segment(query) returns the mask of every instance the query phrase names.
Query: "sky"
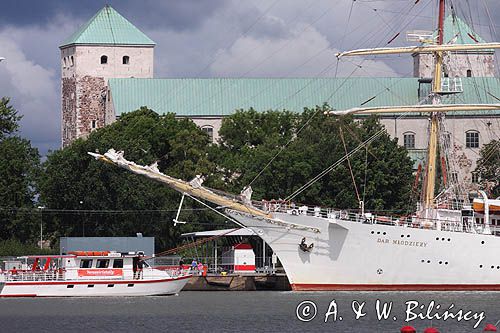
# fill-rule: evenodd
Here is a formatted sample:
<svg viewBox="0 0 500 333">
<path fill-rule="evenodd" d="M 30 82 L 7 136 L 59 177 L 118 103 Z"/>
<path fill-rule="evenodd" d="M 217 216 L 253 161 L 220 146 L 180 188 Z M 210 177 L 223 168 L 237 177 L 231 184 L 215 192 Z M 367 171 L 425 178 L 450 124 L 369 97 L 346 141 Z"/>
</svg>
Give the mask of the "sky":
<svg viewBox="0 0 500 333">
<path fill-rule="evenodd" d="M 59 0 L 5 0 L 0 3 L 0 56 L 7 60 L 0 62 L 0 96 L 10 97 L 13 105 L 23 117 L 20 134 L 29 139 L 42 155 L 60 148 L 61 124 L 60 87 L 60 44 L 108 3 L 158 44 L 155 48 L 155 78 L 207 77 L 295 77 L 374 76 L 381 77 L 412 76 L 412 60 L 410 56 L 397 56 L 337 63 L 335 55 L 339 50 L 385 46 L 397 33 L 401 34 L 390 44 L 394 46 L 412 45 L 405 38 L 406 32 L 412 30 L 433 30 L 436 24 L 437 0 L 388 0 L 161 0 L 107 0 Z M 473 27 L 476 32 L 488 41 L 498 41 L 496 30 L 500 28 L 500 0 L 454 0 L 447 2 L 452 3 L 457 14 Z"/>
</svg>

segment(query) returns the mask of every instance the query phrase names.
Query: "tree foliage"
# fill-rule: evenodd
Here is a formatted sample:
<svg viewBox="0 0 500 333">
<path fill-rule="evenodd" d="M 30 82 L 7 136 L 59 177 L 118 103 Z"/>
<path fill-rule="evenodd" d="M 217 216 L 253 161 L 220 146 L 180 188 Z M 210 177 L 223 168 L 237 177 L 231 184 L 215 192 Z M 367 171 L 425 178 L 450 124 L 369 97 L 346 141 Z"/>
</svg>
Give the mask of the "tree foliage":
<svg viewBox="0 0 500 333">
<path fill-rule="evenodd" d="M 35 204 L 36 190 L 36 179 L 39 172 L 39 158 L 38 150 L 32 147 L 29 141 L 16 135 L 18 127 L 18 121 L 22 118 L 17 115 L 17 111 L 9 104 L 9 99 L 3 97 L 0 101 L 0 240 L 13 238 L 23 240 L 23 241 L 33 239 L 33 234 L 32 230 L 36 219 L 31 212 Z"/>
<path fill-rule="evenodd" d="M 48 230 L 54 239 L 60 236 L 134 236 L 138 232 L 157 237 L 159 248 L 166 248 L 174 245 L 182 231 L 189 231 L 201 220 L 210 220 L 206 212 L 189 210 L 200 207 L 187 200 L 184 205 L 181 219 L 193 222 L 182 228 L 172 228 L 172 222 L 179 204 L 180 195 L 165 186 L 115 167 L 94 160 L 87 152 L 105 152 L 110 148 L 124 151 L 125 157 L 138 163 L 148 165 L 156 161 L 161 171 L 182 179 L 191 179 L 197 174 L 210 174 L 215 167 L 207 158 L 208 136 L 188 119 L 176 119 L 172 113 L 162 117 L 147 108 L 142 108 L 135 112 L 124 114 L 116 123 L 91 133 L 87 140 L 81 139 L 77 140 L 70 146 L 49 155 L 44 165 L 44 172 L 39 185 L 42 202 L 54 211 L 45 213 L 50 215 L 51 224 Z M 63 214 L 60 210 L 69 211 Z"/>
<path fill-rule="evenodd" d="M 378 133 L 381 136 L 349 159 L 356 185 L 355 189 L 347 161 L 341 164 L 296 197 L 294 201 L 303 203 L 342 208 L 358 208 L 357 188 L 360 198 L 365 200 L 365 207 L 378 210 L 406 208 L 408 202 L 412 176 L 412 164 L 406 150 L 398 145 L 396 140 L 389 137 L 376 118 L 368 118 L 360 122 L 348 117 L 338 118 L 324 115 L 324 111 L 328 110 L 328 105 L 314 109 L 305 109 L 303 113 L 296 114 L 285 111 L 270 111 L 259 114 L 253 110 L 246 112 L 240 111 L 224 119 L 220 132 L 220 145 L 214 158 L 222 169 L 227 188 L 233 192 L 241 190 L 244 186 L 252 183 L 255 199 L 285 198 L 314 177 L 343 157 L 367 139 Z"/>
<path fill-rule="evenodd" d="M 482 187 L 488 191 L 489 195 L 495 198 L 500 196 L 500 140 L 494 140 L 489 143 L 483 146 L 480 152 L 480 158 L 477 163 L 476 172 L 480 175 Z"/>
</svg>

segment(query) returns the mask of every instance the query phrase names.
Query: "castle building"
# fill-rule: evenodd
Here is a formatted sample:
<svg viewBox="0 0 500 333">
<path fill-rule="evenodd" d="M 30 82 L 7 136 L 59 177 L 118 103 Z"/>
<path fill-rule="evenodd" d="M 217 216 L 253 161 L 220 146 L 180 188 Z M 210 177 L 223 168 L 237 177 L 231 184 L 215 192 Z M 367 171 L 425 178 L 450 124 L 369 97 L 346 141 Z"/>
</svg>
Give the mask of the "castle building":
<svg viewBox="0 0 500 333">
<path fill-rule="evenodd" d="M 60 45 L 61 54 L 62 80 L 61 84 L 62 108 L 62 146 L 66 146 L 76 139 L 82 137 L 86 137 L 91 131 L 109 124 L 115 120 L 115 115 L 106 108 L 106 103 L 110 101 L 111 97 L 108 90 L 108 79 L 113 78 L 153 78 L 153 70 L 154 49 L 155 43 L 111 7 L 107 5 L 70 37 Z"/>
<path fill-rule="evenodd" d="M 414 77 L 408 78 L 215 78 L 153 78 L 153 52 L 155 43 L 111 7 L 106 6 L 61 46 L 62 86 L 62 143 L 65 147 L 77 138 L 86 136 L 93 130 L 109 124 L 122 114 L 146 106 L 160 114 L 173 112 L 179 117 L 188 117 L 209 134 L 216 143 L 222 119 L 238 110 L 253 108 L 258 111 L 281 109 L 299 112 L 305 107 L 313 107 L 327 103 L 335 109 L 346 109 L 359 106 L 410 105 L 429 102 L 427 97 L 431 91 L 431 82 L 433 59 L 431 54 L 413 54 L 414 66 Z M 482 146 L 499 137 L 500 129 L 500 111 L 448 112 L 443 123 L 451 153 L 457 162 L 450 177 L 473 186 L 479 180 L 473 172 Z M 450 53 L 446 57 L 442 90 L 450 92 L 443 97 L 443 103 L 497 103 L 500 96 L 500 80 L 494 77 L 494 51 Z M 428 131 L 428 114 L 391 115 L 386 113 L 381 119 L 389 134 L 407 148 L 417 167 L 422 164 L 426 154 Z M 462 43 L 482 42 L 481 38 L 462 20 L 449 16 L 445 22 L 445 42 Z"/>
</svg>

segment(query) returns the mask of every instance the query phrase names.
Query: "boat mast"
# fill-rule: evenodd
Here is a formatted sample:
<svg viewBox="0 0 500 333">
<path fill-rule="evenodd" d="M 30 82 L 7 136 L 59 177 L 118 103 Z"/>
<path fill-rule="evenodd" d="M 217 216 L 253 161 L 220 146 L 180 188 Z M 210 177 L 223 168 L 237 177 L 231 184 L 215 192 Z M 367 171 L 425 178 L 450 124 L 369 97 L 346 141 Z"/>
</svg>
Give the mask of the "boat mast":
<svg viewBox="0 0 500 333">
<path fill-rule="evenodd" d="M 428 148 L 427 164 L 425 182 L 423 193 L 424 209 L 432 208 L 434 203 L 435 195 L 436 167 L 438 143 L 438 130 L 439 114 L 434 112 L 431 116 L 430 133 Z M 441 104 L 441 99 L 440 93 L 442 84 L 441 82 L 443 59 L 443 51 L 435 51 L 435 66 L 433 82 L 433 93 L 432 104 Z M 439 14 L 438 33 L 437 44 L 442 46 L 444 37 L 444 26 L 445 4 L 445 0 L 439 0 Z"/>
</svg>

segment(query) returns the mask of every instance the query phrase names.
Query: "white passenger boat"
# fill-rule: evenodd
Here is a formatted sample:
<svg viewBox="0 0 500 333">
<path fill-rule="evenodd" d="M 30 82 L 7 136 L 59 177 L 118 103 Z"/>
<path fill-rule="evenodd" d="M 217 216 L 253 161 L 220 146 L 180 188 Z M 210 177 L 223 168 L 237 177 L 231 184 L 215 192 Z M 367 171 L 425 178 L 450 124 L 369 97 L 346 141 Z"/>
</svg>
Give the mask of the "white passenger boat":
<svg viewBox="0 0 500 333">
<path fill-rule="evenodd" d="M 142 256 L 137 254 L 125 254 L 114 252 L 79 251 L 71 252 L 67 255 L 27 256 L 18 258 L 19 265 L 10 267 L 0 275 L 0 297 L 27 297 L 50 296 L 134 296 L 157 295 L 171 295 L 179 293 L 191 276 L 188 271 L 177 270 L 167 271 L 152 268 L 144 261 Z"/>
</svg>

